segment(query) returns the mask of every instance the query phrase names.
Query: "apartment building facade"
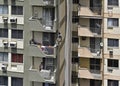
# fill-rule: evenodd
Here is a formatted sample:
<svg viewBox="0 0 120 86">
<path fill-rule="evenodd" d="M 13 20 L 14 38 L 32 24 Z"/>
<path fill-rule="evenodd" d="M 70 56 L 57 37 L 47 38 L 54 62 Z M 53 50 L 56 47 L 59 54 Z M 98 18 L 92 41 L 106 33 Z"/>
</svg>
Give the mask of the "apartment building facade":
<svg viewBox="0 0 120 86">
<path fill-rule="evenodd" d="M 0 85 L 9 86 L 63 86 L 65 82 L 64 77 L 64 69 L 65 65 L 64 54 L 64 44 L 65 40 L 66 24 L 66 1 L 64 0 L 59 0 L 61 1 L 55 0 L 1 0 L 0 3 Z"/>
<path fill-rule="evenodd" d="M 74 66 L 73 71 L 73 75 L 72 80 L 73 85 L 78 86 L 119 86 L 120 84 L 120 60 L 119 58 L 120 54 L 119 50 L 120 52 L 120 29 L 119 31 L 120 25 L 120 21 L 119 23 L 120 17 L 120 0 L 73 0 L 73 29 L 74 31 L 75 29 L 78 34 L 75 36 L 75 30 L 74 33 L 72 34 L 73 36 L 73 43 L 77 45 L 73 45 L 72 43 L 74 52 L 71 58 L 78 57 L 76 60 L 74 58 L 73 62 L 73 66 L 75 62 L 76 64 L 76 69 Z M 75 47 L 79 47 L 77 51 Z M 78 54 L 75 56 L 74 57 L 75 54 L 74 53 Z"/>
</svg>

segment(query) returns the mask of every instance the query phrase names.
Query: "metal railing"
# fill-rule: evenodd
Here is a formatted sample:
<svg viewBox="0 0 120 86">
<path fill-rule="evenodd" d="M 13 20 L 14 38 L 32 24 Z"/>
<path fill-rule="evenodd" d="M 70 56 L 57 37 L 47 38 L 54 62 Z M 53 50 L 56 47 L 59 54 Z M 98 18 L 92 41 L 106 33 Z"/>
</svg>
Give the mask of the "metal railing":
<svg viewBox="0 0 120 86">
<path fill-rule="evenodd" d="M 46 5 L 54 5 L 54 0 L 43 0 Z"/>
<path fill-rule="evenodd" d="M 96 70 L 90 69 L 91 74 L 92 73 L 99 74 L 102 72 L 100 70 Z"/>
<path fill-rule="evenodd" d="M 99 35 L 101 35 L 101 28 L 94 27 L 90 27 L 90 31 L 93 33 L 95 33 Z"/>
<path fill-rule="evenodd" d="M 99 25 L 99 27 L 95 26 L 97 27 L 91 27 L 83 26 L 79 25 L 80 28 L 89 29 L 92 33 L 96 33 L 97 35 L 101 35 L 101 30 L 102 32 L 101 28 L 102 29 L 101 25 L 97 24 Z"/>
<path fill-rule="evenodd" d="M 98 15 L 101 15 L 102 11 L 102 7 L 90 7 L 89 9 L 94 13 Z"/>
<path fill-rule="evenodd" d="M 96 49 L 92 48 L 89 48 L 92 53 L 96 53 L 100 54 L 101 53 L 101 49 L 100 48 Z"/>
</svg>

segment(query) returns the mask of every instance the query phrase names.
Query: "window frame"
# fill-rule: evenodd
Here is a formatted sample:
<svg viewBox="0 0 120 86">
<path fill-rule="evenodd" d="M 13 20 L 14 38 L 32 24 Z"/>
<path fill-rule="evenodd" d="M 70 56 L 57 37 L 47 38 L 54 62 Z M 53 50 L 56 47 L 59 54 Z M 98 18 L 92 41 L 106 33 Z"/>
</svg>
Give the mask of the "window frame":
<svg viewBox="0 0 120 86">
<path fill-rule="evenodd" d="M 17 29 L 12 29 L 11 32 L 11 38 L 16 39 L 23 39 L 23 33 L 24 35 L 23 30 L 17 30 L 19 29 L 15 30 Z M 19 33 L 19 31 L 20 31 L 20 32 Z M 22 34 L 22 35 L 21 36 L 21 34 Z"/>
<path fill-rule="evenodd" d="M 108 79 L 108 86 L 119 86 L 119 81 L 117 80 L 112 80 Z"/>
<path fill-rule="evenodd" d="M 119 39 L 114 39 L 108 38 L 107 42 L 107 46 L 110 47 L 119 47 Z"/>
<path fill-rule="evenodd" d="M 119 19 L 117 18 L 108 18 L 107 21 L 107 25 L 108 29 L 110 27 L 119 27 Z M 117 23 L 116 24 L 116 22 L 117 22 Z"/>
<path fill-rule="evenodd" d="M 119 0 L 116 0 L 116 4 L 115 2 L 114 4 L 115 0 L 108 0 L 108 4 L 107 2 L 108 6 L 119 6 Z"/>
<path fill-rule="evenodd" d="M 119 60 L 113 59 L 108 59 L 107 62 L 107 66 L 110 67 L 115 68 L 119 68 Z M 117 62 L 117 63 L 116 64 L 116 62 Z"/>
<path fill-rule="evenodd" d="M 0 52 L 1 55 L 4 55 L 2 56 L 0 56 L 0 62 L 8 62 L 8 53 L 6 52 Z M 5 56 L 5 54 L 6 54 L 6 55 Z M 2 59 L 2 60 L 1 61 L 1 59 Z"/>
<path fill-rule="evenodd" d="M 24 10 L 23 6 L 19 6 L 13 5 L 11 7 L 11 14 L 14 15 L 24 15 L 24 13 L 23 8 Z M 21 12 L 21 13 L 20 14 L 20 12 Z"/>
<path fill-rule="evenodd" d="M 4 28 L 0 28 L 0 38 L 8 38 L 8 29 Z"/>
<path fill-rule="evenodd" d="M 14 63 L 23 63 L 24 59 L 23 61 L 23 54 L 12 53 L 11 56 L 11 62 Z M 14 57 L 13 58 L 13 56 L 14 56 Z M 16 57 L 17 57 L 17 58 L 16 59 Z M 21 57 L 22 57 L 22 58 L 21 59 Z"/>
<path fill-rule="evenodd" d="M 11 77 L 11 86 L 21 86 L 22 83 L 22 86 L 23 86 L 23 78 L 13 77 Z M 18 84 L 18 82 L 19 82 L 19 83 Z"/>
<path fill-rule="evenodd" d="M 8 14 L 9 9 L 8 9 L 8 5 L 0 5 L 2 8 L 1 8 L 1 13 L 0 14 Z M 6 8 L 7 8 L 7 9 Z M 6 9 L 6 10 L 5 9 Z M 7 11 L 6 11 L 7 10 Z"/>
</svg>

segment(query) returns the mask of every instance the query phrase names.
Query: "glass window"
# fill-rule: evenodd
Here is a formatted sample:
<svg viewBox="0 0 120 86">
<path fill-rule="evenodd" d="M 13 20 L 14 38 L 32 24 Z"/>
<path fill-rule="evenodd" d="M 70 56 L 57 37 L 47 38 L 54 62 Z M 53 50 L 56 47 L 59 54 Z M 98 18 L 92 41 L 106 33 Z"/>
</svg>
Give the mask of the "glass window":
<svg viewBox="0 0 120 86">
<path fill-rule="evenodd" d="M 91 60 L 90 58 L 90 68 L 91 72 L 98 73 L 100 73 L 100 59 L 96 59 L 92 58 Z"/>
<path fill-rule="evenodd" d="M 111 47 L 119 47 L 119 40 L 117 39 L 108 39 L 108 46 Z"/>
<path fill-rule="evenodd" d="M 0 5 L 0 14 L 8 14 L 8 6 L 6 5 Z"/>
<path fill-rule="evenodd" d="M 74 4 L 78 4 L 79 2 L 79 0 L 73 0 L 73 2 Z"/>
<path fill-rule="evenodd" d="M 23 54 L 12 54 L 12 62 L 21 63 L 23 63 Z"/>
<path fill-rule="evenodd" d="M 54 46 L 55 42 L 55 34 L 53 33 L 45 33 L 44 31 L 43 36 L 43 45 L 46 46 Z"/>
<path fill-rule="evenodd" d="M 108 86 L 119 86 L 119 84 L 118 80 L 108 80 Z"/>
<path fill-rule="evenodd" d="M 119 67 L 119 61 L 118 60 L 108 59 L 108 67 Z"/>
<path fill-rule="evenodd" d="M 53 26 L 53 21 L 55 17 L 55 13 L 54 8 L 43 8 L 43 24 L 47 26 L 51 26 L 49 27 Z"/>
<path fill-rule="evenodd" d="M 11 86 L 23 86 L 23 79 L 22 78 L 12 77 L 11 80 Z"/>
<path fill-rule="evenodd" d="M 119 4 L 118 0 L 108 0 L 108 5 L 111 5 L 118 6 Z"/>
<path fill-rule="evenodd" d="M 108 22 L 107 20 L 108 24 L 107 22 L 108 27 L 118 27 L 119 26 L 118 22 L 119 24 L 119 20 L 116 18 L 108 18 Z"/>
<path fill-rule="evenodd" d="M 1 29 L 0 27 L 0 37 L 4 37 L 7 38 L 8 36 L 8 29 Z"/>
<path fill-rule="evenodd" d="M 4 52 L 0 52 L 0 61 L 4 61 L 7 62 L 8 60 L 8 53 Z"/>
<path fill-rule="evenodd" d="M 12 30 L 12 35 L 11 33 L 12 37 L 12 38 L 23 39 L 23 30 Z"/>
<path fill-rule="evenodd" d="M 11 10 L 12 8 L 12 13 L 10 14 L 17 15 L 23 15 L 23 6 L 12 6 Z"/>
<path fill-rule="evenodd" d="M 101 86 L 102 84 L 103 83 L 99 80 L 92 80 L 91 78 L 90 82 L 90 86 Z"/>
<path fill-rule="evenodd" d="M 0 86 L 8 86 L 8 77 L 6 76 L 0 76 Z"/>
<path fill-rule="evenodd" d="M 73 24 L 74 23 L 78 23 L 79 21 L 79 17 L 77 16 L 73 16 L 72 19 Z"/>
</svg>

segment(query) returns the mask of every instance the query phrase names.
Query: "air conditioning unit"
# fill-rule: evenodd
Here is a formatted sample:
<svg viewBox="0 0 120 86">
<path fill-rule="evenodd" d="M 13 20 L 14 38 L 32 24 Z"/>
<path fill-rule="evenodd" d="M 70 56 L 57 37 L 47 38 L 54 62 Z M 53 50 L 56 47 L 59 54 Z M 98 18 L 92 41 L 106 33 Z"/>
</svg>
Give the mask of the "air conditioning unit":
<svg viewBox="0 0 120 86">
<path fill-rule="evenodd" d="M 13 48 L 17 48 L 17 43 L 15 42 L 10 42 L 10 47 Z"/>
<path fill-rule="evenodd" d="M 4 47 L 8 47 L 8 41 L 3 41 L 3 43 Z"/>
<path fill-rule="evenodd" d="M 113 56 L 113 50 L 110 50 L 109 53 L 110 56 Z"/>
<path fill-rule="evenodd" d="M 4 23 L 8 23 L 8 17 L 4 17 L 2 18 Z"/>
<path fill-rule="evenodd" d="M 14 18 L 10 19 L 10 22 L 13 23 L 17 23 L 17 18 Z"/>
<path fill-rule="evenodd" d="M 108 27 L 108 29 L 113 29 L 112 25 L 111 27 Z"/>
<path fill-rule="evenodd" d="M 47 5 L 49 4 L 49 1 L 44 1 L 44 4 Z"/>
<path fill-rule="evenodd" d="M 112 73 L 113 71 L 113 69 L 109 68 L 108 67 L 108 72 Z"/>
<path fill-rule="evenodd" d="M 1 68 L 4 73 L 8 72 L 7 71 L 7 65 L 2 64 L 2 67 Z"/>
</svg>

